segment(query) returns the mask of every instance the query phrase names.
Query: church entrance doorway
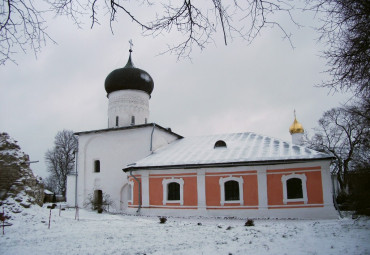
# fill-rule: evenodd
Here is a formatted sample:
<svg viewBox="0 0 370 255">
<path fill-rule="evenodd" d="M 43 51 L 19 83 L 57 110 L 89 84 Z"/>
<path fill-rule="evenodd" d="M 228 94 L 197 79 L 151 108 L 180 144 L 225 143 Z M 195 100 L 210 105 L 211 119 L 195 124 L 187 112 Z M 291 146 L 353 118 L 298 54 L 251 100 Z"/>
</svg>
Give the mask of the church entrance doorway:
<svg viewBox="0 0 370 255">
<path fill-rule="evenodd" d="M 98 210 L 102 208 L 103 202 L 103 194 L 102 190 L 94 190 L 94 209 L 97 209 Z"/>
</svg>

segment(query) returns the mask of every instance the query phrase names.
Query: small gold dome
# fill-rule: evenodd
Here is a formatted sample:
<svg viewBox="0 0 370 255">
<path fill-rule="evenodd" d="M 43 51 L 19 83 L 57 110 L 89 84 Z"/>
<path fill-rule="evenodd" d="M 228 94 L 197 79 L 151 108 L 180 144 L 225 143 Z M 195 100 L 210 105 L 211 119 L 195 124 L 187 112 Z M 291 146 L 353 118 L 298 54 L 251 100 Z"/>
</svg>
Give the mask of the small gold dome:
<svg viewBox="0 0 370 255">
<path fill-rule="evenodd" d="M 290 134 L 300 133 L 304 133 L 304 129 L 302 125 L 295 119 L 297 118 L 295 118 L 293 123 L 290 127 L 289 130 Z"/>
</svg>

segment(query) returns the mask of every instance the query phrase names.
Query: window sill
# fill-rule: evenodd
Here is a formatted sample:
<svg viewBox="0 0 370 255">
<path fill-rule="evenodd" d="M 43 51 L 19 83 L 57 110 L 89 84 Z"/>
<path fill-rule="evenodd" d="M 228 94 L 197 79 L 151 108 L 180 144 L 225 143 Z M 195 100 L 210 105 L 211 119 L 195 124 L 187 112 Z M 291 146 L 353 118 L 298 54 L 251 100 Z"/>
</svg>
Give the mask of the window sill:
<svg viewBox="0 0 370 255">
<path fill-rule="evenodd" d="M 179 200 L 165 200 L 167 201 L 163 201 L 163 205 L 170 204 L 178 204 L 183 205 L 183 201 Z"/>
<path fill-rule="evenodd" d="M 302 199 L 303 198 L 299 199 L 285 199 L 283 200 L 284 204 L 298 202 L 304 202 L 302 203 L 307 204 L 307 199 Z"/>
<path fill-rule="evenodd" d="M 226 201 L 221 201 L 220 203 L 222 207 L 224 204 L 238 204 L 243 205 L 243 201 L 239 200 L 230 200 Z"/>
</svg>

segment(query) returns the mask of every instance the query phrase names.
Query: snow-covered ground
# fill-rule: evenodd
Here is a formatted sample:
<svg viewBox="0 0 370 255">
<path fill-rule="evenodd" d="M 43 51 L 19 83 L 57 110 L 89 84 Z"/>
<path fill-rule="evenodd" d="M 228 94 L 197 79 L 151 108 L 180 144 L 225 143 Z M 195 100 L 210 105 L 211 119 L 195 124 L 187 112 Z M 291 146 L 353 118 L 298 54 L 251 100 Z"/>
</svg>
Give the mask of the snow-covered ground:
<svg viewBox="0 0 370 255">
<path fill-rule="evenodd" d="M 174 218 L 169 218 L 165 224 L 159 224 L 158 217 L 130 216 L 126 215 L 100 214 L 91 211 L 79 209 L 79 221 L 75 220 L 75 209 L 69 209 L 62 211 L 59 217 L 59 209 L 52 210 L 51 223 L 52 228 L 48 229 L 49 209 L 33 206 L 21 213 L 13 215 L 12 226 L 5 228 L 5 235 L 0 234 L 0 254 L 145 254 L 288 254 L 370 254 L 370 220 L 366 218 L 360 218 L 356 220 L 349 218 L 334 220 L 255 220 L 255 226 L 251 227 L 244 226 L 245 220 L 236 219 Z"/>
</svg>

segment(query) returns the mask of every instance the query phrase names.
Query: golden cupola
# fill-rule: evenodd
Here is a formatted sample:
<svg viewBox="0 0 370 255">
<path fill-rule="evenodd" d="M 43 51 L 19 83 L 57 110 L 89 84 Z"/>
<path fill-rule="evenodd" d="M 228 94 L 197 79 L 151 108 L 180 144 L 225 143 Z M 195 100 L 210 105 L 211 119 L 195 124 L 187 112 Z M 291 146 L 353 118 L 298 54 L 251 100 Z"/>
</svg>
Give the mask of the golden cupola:
<svg viewBox="0 0 370 255">
<path fill-rule="evenodd" d="M 297 121 L 296 116 L 295 116 L 293 124 L 290 126 L 289 131 L 291 135 L 294 134 L 300 133 L 304 133 L 304 129 L 302 125 L 303 124 L 301 124 Z"/>
</svg>

